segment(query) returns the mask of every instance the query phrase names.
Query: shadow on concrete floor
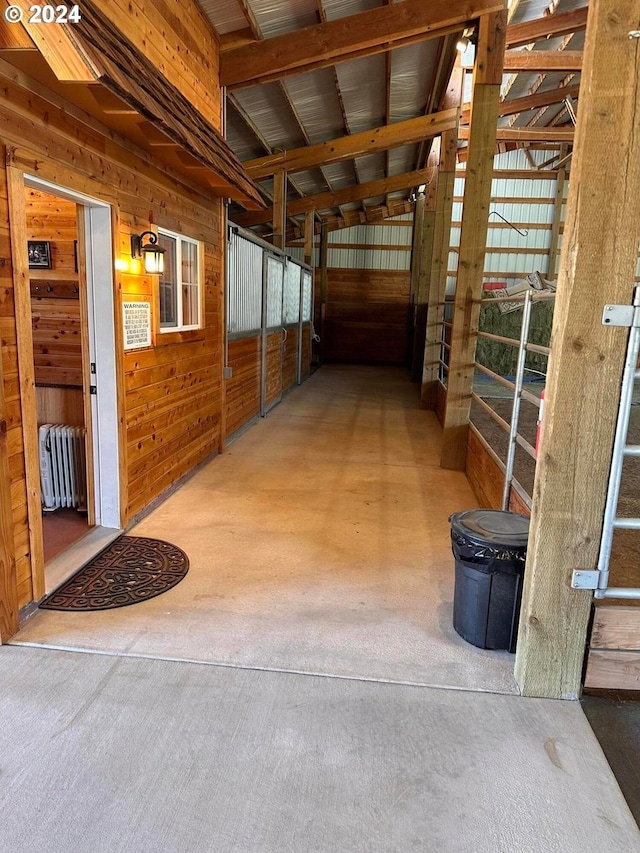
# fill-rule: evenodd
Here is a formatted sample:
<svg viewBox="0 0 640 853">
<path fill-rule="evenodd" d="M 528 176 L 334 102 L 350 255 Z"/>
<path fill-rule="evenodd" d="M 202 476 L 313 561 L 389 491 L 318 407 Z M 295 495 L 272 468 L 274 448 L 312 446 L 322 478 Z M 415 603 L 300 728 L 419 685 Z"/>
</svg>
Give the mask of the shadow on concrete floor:
<svg viewBox="0 0 640 853">
<path fill-rule="evenodd" d="M 636 822 L 640 824 L 640 692 L 629 691 L 591 690 L 583 695 L 581 705 L 611 767 Z"/>
</svg>

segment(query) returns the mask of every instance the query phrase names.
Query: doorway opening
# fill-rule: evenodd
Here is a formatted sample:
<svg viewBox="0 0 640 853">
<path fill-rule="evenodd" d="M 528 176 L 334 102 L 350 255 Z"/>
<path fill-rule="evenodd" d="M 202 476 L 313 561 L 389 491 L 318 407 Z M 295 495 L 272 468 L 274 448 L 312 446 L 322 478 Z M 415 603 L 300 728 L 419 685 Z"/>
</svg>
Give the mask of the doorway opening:
<svg viewBox="0 0 640 853">
<path fill-rule="evenodd" d="M 25 174 L 24 183 L 30 294 L 35 403 L 26 413 L 29 422 L 24 427 L 37 433 L 37 471 L 31 466 L 32 487 L 39 489 L 41 508 L 42 566 L 34 565 L 34 599 L 39 589 L 47 594 L 120 533 L 120 497 L 116 367 L 112 262 L 111 210 L 109 205 Z"/>
</svg>

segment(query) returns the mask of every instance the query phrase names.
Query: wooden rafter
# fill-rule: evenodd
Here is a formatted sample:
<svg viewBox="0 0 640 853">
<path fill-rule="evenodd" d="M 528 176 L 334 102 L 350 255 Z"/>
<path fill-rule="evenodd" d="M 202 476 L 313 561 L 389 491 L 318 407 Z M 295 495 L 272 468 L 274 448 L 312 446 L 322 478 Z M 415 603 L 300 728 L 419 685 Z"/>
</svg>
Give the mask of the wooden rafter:
<svg viewBox="0 0 640 853">
<path fill-rule="evenodd" d="M 587 20 L 587 8 L 586 6 L 570 12 L 545 16 L 536 20 L 509 26 L 507 30 L 507 49 L 530 44 L 540 40 L 564 35 L 585 29 Z"/>
<path fill-rule="evenodd" d="M 254 44 L 227 51 L 221 54 L 221 84 L 229 89 L 271 82 L 290 74 L 297 74 L 343 62 L 458 31 L 481 14 L 501 9 L 504 4 L 499 0 L 433 0 L 429 3 L 419 0 L 406 0 L 390 5 L 298 30 L 295 38 L 285 34 Z"/>
<path fill-rule="evenodd" d="M 583 56 L 582 51 L 550 51 L 534 50 L 530 51 L 517 49 L 505 51 L 504 69 L 506 73 L 517 72 L 560 72 L 581 71 Z"/>
<path fill-rule="evenodd" d="M 392 200 L 386 205 L 379 205 L 366 207 L 362 210 L 346 211 L 344 216 L 331 216 L 322 218 L 320 223 L 316 222 L 315 227 L 315 234 L 321 233 L 322 227 L 326 227 L 327 231 L 330 232 L 363 224 L 372 224 L 390 219 L 397 216 L 413 212 L 415 203 L 407 200 Z M 299 241 L 303 238 L 302 229 L 287 232 L 287 246 L 299 246 Z M 410 226 L 411 222 L 406 223 Z"/>
<path fill-rule="evenodd" d="M 560 103 L 568 96 L 572 97 L 577 97 L 579 93 L 579 84 L 575 84 L 543 92 L 539 92 L 519 98 L 502 101 L 499 108 L 499 116 L 505 116 L 524 112 L 544 106 Z M 467 124 L 469 119 L 469 105 L 465 105 L 462 115 L 461 120 L 463 124 Z"/>
<path fill-rule="evenodd" d="M 256 179 L 272 174 L 281 169 L 291 172 L 300 171 L 315 166 L 336 162 L 419 141 L 425 138 L 434 136 L 455 126 L 457 121 L 457 110 L 451 109 L 440 112 L 404 121 L 318 144 L 248 161 L 244 165 L 249 175 Z"/>
<path fill-rule="evenodd" d="M 496 134 L 496 140 L 499 142 L 503 141 L 538 142 L 556 142 L 561 143 L 573 141 L 574 134 L 573 127 L 569 128 L 528 127 L 526 128 L 506 128 L 498 127 Z M 459 131 L 459 138 L 465 140 L 469 138 L 469 127 L 461 127 Z"/>
<path fill-rule="evenodd" d="M 401 191 L 428 182 L 432 176 L 430 169 L 422 169 L 399 175 L 325 193 L 310 196 L 289 202 L 288 211 L 291 216 L 298 215 L 310 210 L 325 210 L 391 193 Z M 260 211 L 244 213 L 236 217 L 236 223 L 244 227 L 250 227 L 272 221 L 273 213 L 271 209 Z"/>
</svg>

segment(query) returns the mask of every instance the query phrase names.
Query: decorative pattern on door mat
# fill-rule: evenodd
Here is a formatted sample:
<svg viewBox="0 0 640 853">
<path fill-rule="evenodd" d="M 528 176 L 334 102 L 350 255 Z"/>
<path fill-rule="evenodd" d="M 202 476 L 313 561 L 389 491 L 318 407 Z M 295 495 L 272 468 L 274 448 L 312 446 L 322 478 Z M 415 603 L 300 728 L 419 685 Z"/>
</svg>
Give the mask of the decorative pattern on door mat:
<svg viewBox="0 0 640 853">
<path fill-rule="evenodd" d="M 91 611 L 118 608 L 150 599 L 163 593 L 178 584 L 188 572 L 189 564 L 187 555 L 179 548 L 162 540 L 122 535 L 45 599 L 39 608 L 62 611 Z"/>
</svg>

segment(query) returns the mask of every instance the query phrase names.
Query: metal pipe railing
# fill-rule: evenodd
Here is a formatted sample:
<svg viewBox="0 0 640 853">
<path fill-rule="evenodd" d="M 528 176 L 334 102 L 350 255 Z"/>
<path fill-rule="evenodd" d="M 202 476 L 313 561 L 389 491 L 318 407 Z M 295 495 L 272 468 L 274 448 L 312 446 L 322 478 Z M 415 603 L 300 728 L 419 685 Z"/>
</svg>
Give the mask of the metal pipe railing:
<svg viewBox="0 0 640 853">
<path fill-rule="evenodd" d="M 614 529 L 640 529 L 640 519 L 622 519 L 616 517 L 617 506 L 619 497 L 625 446 L 631 410 L 634 386 L 637 375 L 637 364 L 640 345 L 640 326 L 632 324 L 629 333 L 620 396 L 620 402 L 615 432 L 610 475 L 608 485 L 600 547 L 597 566 L 598 576 L 598 587 L 595 593 L 595 598 L 614 597 L 633 597 L 629 595 L 619 596 L 614 594 L 612 589 L 608 589 L 609 567 Z M 634 320 L 640 306 L 640 286 L 635 286 L 633 304 L 635 309 Z M 640 598 L 640 590 L 637 590 L 637 596 L 632 596 Z"/>
<path fill-rule="evenodd" d="M 526 292 L 523 307 L 523 313 L 521 327 L 520 345 L 516 369 L 513 403 L 506 463 L 502 503 L 502 510 L 508 510 L 511 485 L 515 458 L 516 444 L 518 436 L 517 428 L 519 420 L 521 396 L 524 377 L 524 371 L 531 314 L 531 294 Z"/>
</svg>

